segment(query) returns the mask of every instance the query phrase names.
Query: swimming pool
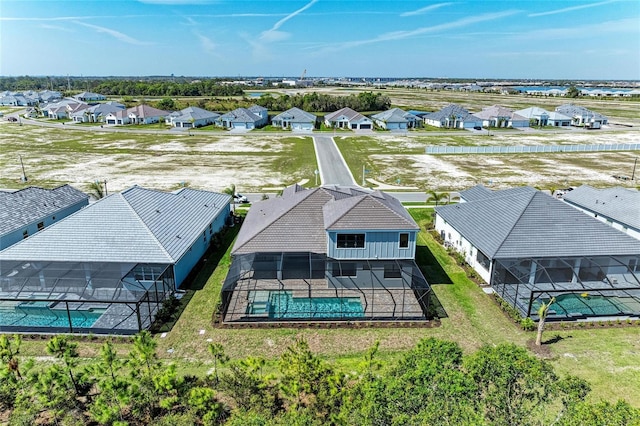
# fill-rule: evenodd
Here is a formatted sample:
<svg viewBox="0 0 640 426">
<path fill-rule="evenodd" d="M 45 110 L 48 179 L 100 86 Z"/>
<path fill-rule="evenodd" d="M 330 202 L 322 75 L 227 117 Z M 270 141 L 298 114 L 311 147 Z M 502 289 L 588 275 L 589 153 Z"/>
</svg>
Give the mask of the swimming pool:
<svg viewBox="0 0 640 426">
<path fill-rule="evenodd" d="M 268 301 L 262 302 L 254 302 L 250 309 L 249 313 L 254 314 L 267 314 L 270 319 L 314 319 L 325 318 L 329 319 L 334 318 L 360 318 L 364 317 L 364 310 L 360 299 L 356 297 L 326 297 L 294 298 L 291 291 L 275 291 L 269 293 Z"/>
<path fill-rule="evenodd" d="M 581 314 L 587 316 L 609 316 L 620 315 L 630 310 L 618 297 L 609 297 L 584 294 L 564 294 L 557 296 L 555 301 L 550 307 L 550 311 L 555 311 L 555 315 L 562 316 L 570 316 L 570 314 Z M 532 314 L 537 312 L 540 306 L 540 301 L 535 301 L 532 306 Z M 549 298 L 544 301 L 548 302 Z"/>
<path fill-rule="evenodd" d="M 48 306 L 50 302 L 23 302 L 10 309 L 3 308 L 0 317 L 0 326 L 27 327 L 37 327 L 70 328 L 69 317 L 71 320 L 71 327 L 76 328 L 90 328 L 97 320 L 103 314 L 104 310 L 95 309 L 91 311 L 69 311 L 69 315 L 65 309 L 50 309 Z"/>
</svg>

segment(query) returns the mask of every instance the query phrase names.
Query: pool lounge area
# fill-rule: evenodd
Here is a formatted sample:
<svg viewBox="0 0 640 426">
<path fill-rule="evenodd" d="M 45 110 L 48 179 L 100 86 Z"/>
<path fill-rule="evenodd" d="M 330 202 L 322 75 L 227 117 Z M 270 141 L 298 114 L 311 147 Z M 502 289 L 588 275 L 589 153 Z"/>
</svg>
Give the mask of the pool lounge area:
<svg viewBox="0 0 640 426">
<path fill-rule="evenodd" d="M 236 257 L 224 284 L 222 293 L 223 305 L 223 319 L 224 323 L 247 322 L 275 322 L 298 321 L 308 322 L 327 321 L 426 321 L 430 289 L 414 261 L 376 261 L 344 262 L 350 270 L 349 276 L 334 276 L 341 261 L 329 259 L 321 255 L 311 255 L 308 264 L 298 264 L 302 268 L 284 270 L 278 273 L 267 266 L 260 260 L 249 255 Z M 384 278 L 385 264 L 395 266 L 393 277 Z"/>
</svg>

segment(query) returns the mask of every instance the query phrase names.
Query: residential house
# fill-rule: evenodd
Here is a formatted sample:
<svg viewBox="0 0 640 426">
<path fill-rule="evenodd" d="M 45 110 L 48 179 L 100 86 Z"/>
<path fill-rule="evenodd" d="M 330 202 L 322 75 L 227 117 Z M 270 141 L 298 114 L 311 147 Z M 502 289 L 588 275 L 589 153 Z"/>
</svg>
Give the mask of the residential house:
<svg viewBox="0 0 640 426">
<path fill-rule="evenodd" d="M 325 115 L 324 120 L 326 126 L 336 128 L 356 130 L 368 130 L 373 129 L 373 123 L 370 119 L 348 107 L 346 107 L 332 113 Z"/>
<path fill-rule="evenodd" d="M 84 102 L 91 102 L 107 100 L 105 96 L 100 94 L 84 91 L 86 92 L 83 92 L 73 96 L 73 98 L 77 99 Z"/>
<path fill-rule="evenodd" d="M 640 191 L 619 187 L 600 189 L 594 188 L 588 185 L 584 185 L 567 192 L 563 195 L 563 200 L 568 204 L 589 215 L 594 217 L 627 234 L 637 239 L 640 239 Z"/>
<path fill-rule="evenodd" d="M 143 104 L 128 109 L 126 110 L 129 123 L 134 124 L 150 124 L 157 123 L 163 121 L 166 116 L 170 114 L 170 112 L 154 108 L 148 105 Z"/>
<path fill-rule="evenodd" d="M 608 124 L 608 118 L 601 114 L 590 110 L 586 108 L 569 103 L 570 104 L 564 104 L 557 107 L 555 111 L 572 118 L 571 125 L 593 129 L 598 129 Z"/>
<path fill-rule="evenodd" d="M 549 112 L 542 108 L 536 107 L 529 107 L 529 108 L 518 110 L 514 112 L 516 114 L 528 119 L 531 126 L 545 126 L 549 125 Z"/>
<path fill-rule="evenodd" d="M 571 117 L 569 117 L 556 111 L 550 111 L 548 118 L 548 125 L 556 127 L 566 127 L 570 126 L 572 121 Z"/>
<path fill-rule="evenodd" d="M 125 110 L 125 105 L 115 102 L 107 102 L 105 103 L 101 103 L 90 106 L 82 110 L 69 114 L 73 121 L 78 122 L 106 122 L 106 117 L 110 114 Z"/>
<path fill-rule="evenodd" d="M 233 262 L 222 289 L 224 322 L 235 322 L 302 320 L 306 321 L 341 320 L 409 320 L 426 319 L 429 293 L 429 286 L 414 261 L 419 227 L 396 198 L 379 191 L 370 193 L 359 189 L 331 186 L 306 189 L 297 184 L 284 189 L 282 196 L 254 203 L 248 213 L 232 249 Z"/>
<path fill-rule="evenodd" d="M 0 251 L 40 231 L 86 206 L 88 202 L 88 195 L 68 185 L 64 185 L 53 189 L 47 189 L 36 187 L 29 187 L 13 192 L 0 191 Z"/>
<path fill-rule="evenodd" d="M 521 116 L 509 109 L 498 105 L 495 105 L 485 108 L 481 111 L 473 114 L 477 117 L 481 119 L 484 127 L 500 127 L 505 128 L 509 127 L 518 128 L 529 127 L 529 120 L 525 117 Z"/>
<path fill-rule="evenodd" d="M 375 123 L 380 127 L 389 130 L 405 130 L 418 127 L 421 120 L 417 116 L 398 108 L 393 108 L 371 116 Z"/>
<path fill-rule="evenodd" d="M 255 105 L 249 108 L 238 108 L 232 111 L 218 117 L 215 122 L 216 125 L 228 129 L 249 130 L 262 127 L 268 124 L 268 109 Z"/>
<path fill-rule="evenodd" d="M 196 128 L 214 124 L 216 119 L 221 115 L 198 107 L 187 107 L 185 109 L 171 113 L 165 117 L 165 123 L 177 128 Z"/>
<path fill-rule="evenodd" d="M 640 277 L 637 273 L 640 259 L 640 241 L 633 238 L 587 215 L 548 195 L 529 187 L 498 191 L 490 191 L 484 188 L 461 195 L 466 202 L 436 208 L 435 228 L 446 245 L 461 253 L 465 260 L 491 287 L 504 300 L 526 317 L 536 317 L 538 307 L 555 297 L 557 301 L 552 307 L 549 318 L 553 319 L 574 320 L 597 316 L 617 316 L 640 315 Z"/>
<path fill-rule="evenodd" d="M 309 113 L 298 108 L 294 107 L 273 117 L 271 121 L 273 126 L 282 128 L 283 129 L 287 129 L 305 131 L 311 131 L 315 129 L 318 119 L 316 115 Z"/>
<path fill-rule="evenodd" d="M 0 299 L 3 303 L 3 313 L 0 319 L 3 330 L 23 330 L 25 326 L 34 327 L 37 323 L 28 320 L 29 315 L 44 315 L 53 319 L 38 325 L 40 331 L 81 331 L 86 333 L 127 334 L 135 333 L 150 326 L 164 299 L 185 284 L 188 276 L 203 256 L 227 221 L 230 213 L 230 195 L 185 188 L 169 193 L 134 186 L 120 193 L 113 193 L 34 235 L 0 252 Z M 27 320 L 13 320 L 12 309 L 19 311 L 21 319 L 27 314 Z"/>
<path fill-rule="evenodd" d="M 73 98 L 64 98 L 56 102 L 51 103 L 42 108 L 42 112 L 43 116 L 53 119 L 58 119 L 69 118 L 71 113 L 76 112 L 88 107 L 88 104 L 77 100 Z"/>
<path fill-rule="evenodd" d="M 425 124 L 432 126 L 444 128 L 454 128 L 465 129 L 481 127 L 483 121 L 461 106 L 454 104 L 450 104 L 437 111 L 423 115 L 423 119 Z"/>
</svg>

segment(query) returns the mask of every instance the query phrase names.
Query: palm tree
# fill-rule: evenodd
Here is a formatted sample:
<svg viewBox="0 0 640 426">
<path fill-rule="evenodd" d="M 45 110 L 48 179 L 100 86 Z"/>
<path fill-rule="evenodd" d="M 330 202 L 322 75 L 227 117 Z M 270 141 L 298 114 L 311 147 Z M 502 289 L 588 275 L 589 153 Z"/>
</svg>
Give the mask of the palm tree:
<svg viewBox="0 0 640 426">
<path fill-rule="evenodd" d="M 95 198 L 97 200 L 101 199 L 105 196 L 104 193 L 102 185 L 103 184 L 99 181 L 93 181 L 89 186 L 89 194 Z"/>
<path fill-rule="evenodd" d="M 231 184 L 231 186 L 224 189 L 223 192 L 225 194 L 230 195 L 232 199 L 231 200 L 232 211 L 235 212 L 235 204 L 234 196 L 236 193 L 236 188 L 235 184 Z"/>
<path fill-rule="evenodd" d="M 538 325 L 536 341 L 535 343 L 537 346 L 541 346 L 542 334 L 544 330 L 546 318 L 548 314 L 550 306 L 556 301 L 555 297 L 553 297 L 545 304 L 543 302 L 538 311 L 539 321 Z"/>
<path fill-rule="evenodd" d="M 429 199 L 433 199 L 435 203 L 436 208 L 437 207 L 440 200 L 447 199 L 448 199 L 450 203 L 450 194 L 445 192 L 446 193 L 441 193 L 439 194 L 435 191 L 427 191 L 427 202 Z"/>
</svg>

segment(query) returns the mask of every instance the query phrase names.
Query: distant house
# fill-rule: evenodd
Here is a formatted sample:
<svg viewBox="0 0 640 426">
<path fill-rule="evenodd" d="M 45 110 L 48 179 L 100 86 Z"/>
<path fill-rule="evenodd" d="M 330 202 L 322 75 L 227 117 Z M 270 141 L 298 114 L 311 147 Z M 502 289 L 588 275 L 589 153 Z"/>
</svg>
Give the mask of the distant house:
<svg viewBox="0 0 640 426">
<path fill-rule="evenodd" d="M 30 187 L 14 192 L 6 192 L 0 191 L 0 251 L 36 233 L 79 210 L 88 204 L 88 195 L 68 185 L 64 185 L 53 189 L 47 189 L 35 187 Z"/>
<path fill-rule="evenodd" d="M 171 113 L 165 117 L 165 122 L 173 127 L 180 128 L 196 128 L 214 124 L 216 119 L 221 115 L 198 107 L 187 107 L 185 109 Z"/>
<path fill-rule="evenodd" d="M 255 105 L 251 107 L 249 108 L 238 108 L 220 116 L 215 121 L 215 125 L 228 129 L 249 130 L 262 127 L 268 124 L 268 109 Z"/>
<path fill-rule="evenodd" d="M 77 100 L 73 98 L 64 98 L 56 102 L 51 103 L 46 106 L 42 110 L 44 117 L 48 117 L 52 119 L 58 119 L 69 118 L 70 114 L 84 109 L 88 107 L 89 105 L 82 101 Z"/>
<path fill-rule="evenodd" d="M 571 125 L 593 129 L 598 129 L 608 124 L 608 119 L 606 116 L 590 110 L 586 108 L 569 103 L 570 104 L 564 104 L 556 107 L 555 111 L 571 118 Z"/>
<path fill-rule="evenodd" d="M 125 110 L 125 106 L 116 102 L 108 102 L 94 105 L 70 114 L 71 119 L 76 122 L 105 122 L 107 116 L 112 113 Z"/>
<path fill-rule="evenodd" d="M 77 99 L 84 102 L 104 101 L 107 98 L 103 95 L 91 92 L 86 92 L 86 91 L 79 94 L 73 96 L 73 98 Z"/>
<path fill-rule="evenodd" d="M 230 212 L 230 195 L 185 188 L 169 193 L 134 186 L 120 193 L 114 193 L 0 252 L 0 300 L 4 301 L 0 323 L 4 330 L 20 330 L 38 325 L 40 331 L 57 332 L 77 331 L 112 334 L 132 334 L 150 326 L 164 299 L 182 285 L 209 247 L 216 234 L 224 227 Z M 21 321 L 24 316 L 43 316 L 50 321 Z"/>
<path fill-rule="evenodd" d="M 126 110 L 127 116 L 130 124 L 148 124 L 157 123 L 164 120 L 165 117 L 170 114 L 170 112 L 162 110 L 157 109 L 147 105 L 143 104 L 130 108 Z M 127 124 L 126 122 L 121 124 Z"/>
<path fill-rule="evenodd" d="M 451 128 L 468 129 L 482 126 L 482 120 L 477 117 L 461 106 L 454 104 L 450 104 L 435 112 L 424 114 L 423 119 L 425 124 L 432 126 L 444 128 Z"/>
<path fill-rule="evenodd" d="M 418 127 L 421 120 L 417 116 L 398 108 L 393 108 L 371 116 L 375 123 L 380 127 L 389 130 L 405 130 Z"/>
<path fill-rule="evenodd" d="M 272 118 L 272 125 L 283 129 L 300 130 L 311 131 L 315 129 L 318 118 L 316 115 L 309 113 L 298 108 L 294 107 L 277 115 Z"/>
<path fill-rule="evenodd" d="M 549 112 L 542 108 L 536 107 L 529 107 L 529 108 L 518 110 L 513 113 L 529 119 L 531 125 L 540 126 L 545 126 L 549 125 Z"/>
<path fill-rule="evenodd" d="M 618 231 L 548 195 L 529 187 L 523 187 L 500 191 L 490 191 L 485 188 L 466 194 L 466 202 L 436 208 L 435 227 L 446 245 L 458 251 L 469 265 L 486 281 L 497 294 L 525 317 L 537 317 L 537 311 L 542 303 L 548 303 L 552 297 L 557 298 L 549 314 L 549 319 L 574 320 L 592 317 L 633 316 L 640 315 L 640 275 L 637 270 L 640 259 L 640 241 Z"/>
<path fill-rule="evenodd" d="M 373 124 L 372 120 L 359 113 L 350 108 L 346 107 L 332 113 L 325 115 L 324 120 L 326 126 L 330 127 L 355 130 L 368 130 L 373 129 Z"/>
<path fill-rule="evenodd" d="M 426 319 L 430 288 L 414 261 L 418 226 L 397 199 L 382 192 L 369 193 L 358 189 L 332 186 L 307 189 L 294 185 L 285 189 L 280 197 L 253 203 L 232 248 L 233 261 L 222 290 L 224 322 L 274 321 L 407 320 Z"/>
<path fill-rule="evenodd" d="M 594 188 L 588 185 L 583 185 L 571 191 L 567 191 L 562 198 L 566 203 L 595 218 L 637 239 L 640 239 L 640 191 L 617 187 L 602 189 Z M 637 269 L 640 271 L 640 264 Z"/>
<path fill-rule="evenodd" d="M 507 108 L 498 105 L 494 105 L 483 109 L 483 110 L 474 114 L 475 116 L 481 119 L 484 127 L 496 127 L 501 128 L 511 127 L 516 128 L 529 127 L 529 120 L 525 117 L 519 115 Z"/>
<path fill-rule="evenodd" d="M 565 115 L 555 111 L 550 111 L 548 118 L 548 125 L 556 127 L 565 127 L 570 126 L 572 121 L 571 117 Z"/>
</svg>

